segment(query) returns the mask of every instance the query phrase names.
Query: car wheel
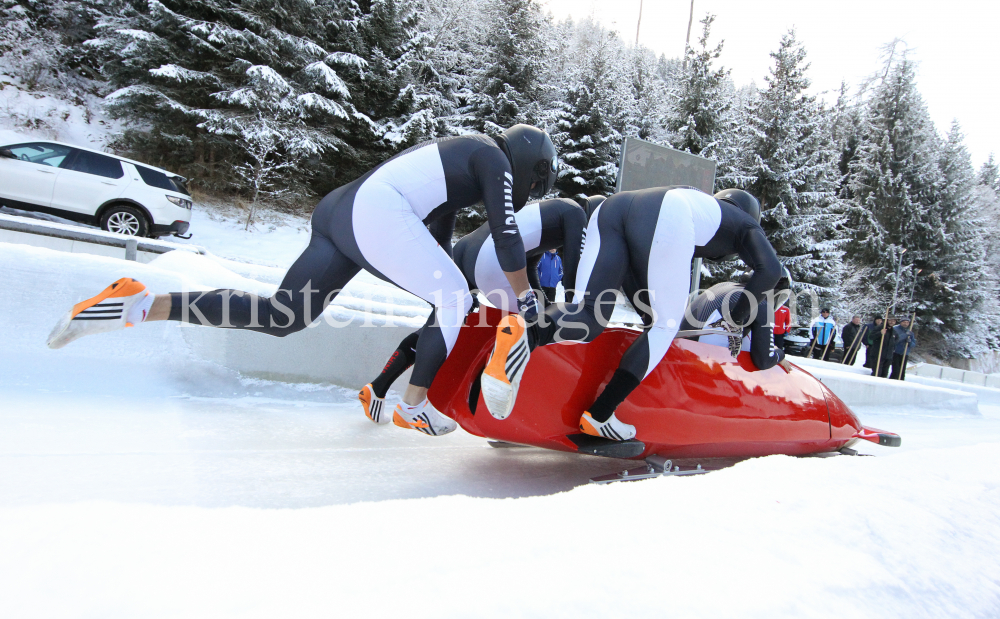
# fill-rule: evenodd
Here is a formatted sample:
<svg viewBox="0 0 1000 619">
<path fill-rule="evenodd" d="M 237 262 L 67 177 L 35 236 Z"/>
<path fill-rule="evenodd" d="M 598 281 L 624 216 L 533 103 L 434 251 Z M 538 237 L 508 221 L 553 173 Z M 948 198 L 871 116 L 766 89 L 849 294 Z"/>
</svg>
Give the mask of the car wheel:
<svg viewBox="0 0 1000 619">
<path fill-rule="evenodd" d="M 113 232 L 129 236 L 147 237 L 149 230 L 149 225 L 145 216 L 142 212 L 131 206 L 120 205 L 109 208 L 101 218 L 101 228 L 106 231 Z"/>
</svg>

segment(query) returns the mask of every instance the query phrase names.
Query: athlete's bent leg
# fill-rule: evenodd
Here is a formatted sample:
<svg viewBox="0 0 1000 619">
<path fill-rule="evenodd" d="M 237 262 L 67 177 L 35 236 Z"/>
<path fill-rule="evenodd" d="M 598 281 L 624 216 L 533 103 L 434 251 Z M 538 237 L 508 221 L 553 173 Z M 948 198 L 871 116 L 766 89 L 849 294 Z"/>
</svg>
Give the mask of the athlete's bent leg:
<svg viewBox="0 0 1000 619">
<path fill-rule="evenodd" d="M 463 274 L 430 233 L 402 195 L 389 186 L 375 184 L 361 186 L 354 199 L 351 223 L 358 249 L 371 267 L 399 287 L 431 303 L 434 308 L 419 337 L 411 380 L 404 395 L 400 418 L 406 423 L 403 427 L 416 427 L 409 420 L 427 417 L 438 435 L 445 426 L 437 423 L 438 412 L 425 406 L 426 392 L 440 367 L 453 347 L 465 318 L 472 305 L 472 298 Z"/>
<path fill-rule="evenodd" d="M 358 397 L 363 407 L 366 416 L 374 422 L 380 424 L 388 423 L 390 419 L 384 408 L 384 399 L 389 388 L 395 380 L 399 378 L 414 363 L 419 332 L 418 330 L 403 339 L 386 364 L 379 376 L 360 390 Z"/>
<path fill-rule="evenodd" d="M 689 278 L 688 274 L 695 243 L 695 231 L 690 211 L 683 202 L 665 202 L 660 210 L 648 251 L 644 249 L 642 239 L 629 237 L 630 263 L 637 264 L 641 258 L 647 261 L 646 274 L 634 274 L 637 282 L 646 282 L 652 323 L 624 354 L 618 368 L 606 387 L 588 410 L 589 416 L 601 424 L 614 419 L 614 411 L 648 374 L 652 372 L 666 354 L 679 328 L 688 297 Z M 586 432 L 601 429 L 591 424 L 585 415 L 580 427 Z M 627 428 L 635 428 L 619 423 L 616 434 L 628 435 Z M 614 438 L 603 431 L 597 433 L 603 436 Z"/>
<path fill-rule="evenodd" d="M 535 347 L 558 341 L 591 341 L 599 335 L 607 325 L 626 272 L 628 249 L 613 212 L 609 214 L 602 204 L 591 218 L 587 233 L 587 242 L 581 257 L 577 277 L 577 294 L 582 295 L 580 303 L 557 303 L 548 307 L 537 323 L 526 329 L 519 316 L 507 316 L 498 328 L 495 346 L 481 380 L 484 399 L 491 414 L 498 419 L 505 419 L 514 407 L 520 380 L 527 365 L 527 353 Z"/>
</svg>

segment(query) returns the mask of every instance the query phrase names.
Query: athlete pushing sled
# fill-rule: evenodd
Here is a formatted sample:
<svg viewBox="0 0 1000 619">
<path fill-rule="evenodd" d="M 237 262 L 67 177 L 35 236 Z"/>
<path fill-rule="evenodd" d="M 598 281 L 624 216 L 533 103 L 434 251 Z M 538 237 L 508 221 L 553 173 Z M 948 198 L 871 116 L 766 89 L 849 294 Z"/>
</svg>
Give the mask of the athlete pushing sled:
<svg viewBox="0 0 1000 619">
<path fill-rule="evenodd" d="M 511 289 L 516 291 L 517 307 L 530 322 L 537 316 L 537 299 L 527 279 L 524 245 L 515 220 L 515 212 L 524 206 L 529 197 L 540 198 L 552 189 L 558 168 L 555 148 L 544 130 L 517 124 L 496 138 L 474 135 L 437 139 L 414 146 L 324 197 L 313 212 L 311 242 L 285 275 L 277 293 L 270 299 L 234 290 L 153 295 L 144 285 L 128 277 L 117 281 L 96 296 L 75 305 L 53 329 L 47 344 L 58 349 L 85 335 L 118 330 L 147 321 L 173 320 L 208 326 L 247 329 L 281 337 L 302 330 L 317 319 L 342 289 L 362 268 L 431 303 L 434 307 L 420 338 L 410 384 L 393 415 L 398 425 L 438 436 L 455 430 L 455 422 L 437 411 L 427 402 L 426 392 L 454 344 L 473 300 L 464 276 L 449 256 L 457 211 L 483 201 L 497 260 Z"/>
<path fill-rule="evenodd" d="M 554 199 L 528 205 L 514 215 L 525 246 L 529 281 L 534 291 L 540 288 L 536 268 L 538 258 L 547 250 L 563 248 L 565 282 L 574 282 L 580 257 L 587 220 L 584 210 L 573 201 L 566 199 Z M 488 223 L 460 239 L 453 249 L 454 260 L 464 275 L 470 290 L 479 290 L 492 305 L 508 312 L 517 311 L 517 298 L 497 260 Z M 378 377 L 361 389 L 359 396 L 366 416 L 377 424 L 389 423 L 389 417 L 384 412 L 384 398 L 391 384 L 413 364 L 422 328 L 403 339 Z M 572 300 L 573 290 L 567 290 L 567 299 Z"/>
<path fill-rule="evenodd" d="M 780 280 L 781 264 L 759 225 L 760 209 L 757 199 L 742 190 L 725 190 L 712 196 L 688 187 L 667 187 L 617 193 L 603 202 L 591 216 L 576 281 L 578 303 L 558 303 L 549 307 L 540 321 L 528 327 L 524 319 L 514 314 L 504 317 L 498 326 L 496 343 L 482 377 L 482 393 L 490 413 L 498 419 L 506 418 L 514 407 L 518 386 L 527 365 L 527 351 L 558 341 L 592 342 L 607 326 L 617 292 L 622 289 L 643 318 L 645 330 L 625 352 L 614 375 L 596 400 L 580 417 L 580 430 L 587 434 L 620 441 L 636 438 L 636 428 L 616 418 L 615 410 L 663 358 L 680 326 L 688 297 L 690 263 L 693 257 L 716 259 L 737 254 L 754 272 L 730 314 L 735 325 L 746 325 L 753 309 L 749 298 L 759 300 Z"/>
</svg>

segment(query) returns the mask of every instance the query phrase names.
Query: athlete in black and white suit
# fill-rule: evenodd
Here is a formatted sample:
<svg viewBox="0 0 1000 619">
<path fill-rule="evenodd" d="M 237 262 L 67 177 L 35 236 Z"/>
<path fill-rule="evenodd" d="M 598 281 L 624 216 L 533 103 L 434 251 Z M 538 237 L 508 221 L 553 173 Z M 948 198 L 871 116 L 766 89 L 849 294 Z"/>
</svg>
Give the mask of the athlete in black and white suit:
<svg viewBox="0 0 1000 619">
<path fill-rule="evenodd" d="M 536 291 L 539 287 L 535 269 L 539 256 L 551 249 L 562 249 L 565 278 L 567 282 L 575 281 L 588 219 L 583 209 L 570 199 L 554 199 L 537 203 L 529 204 L 515 214 L 516 223 L 522 237 L 526 253 L 529 280 Z M 498 261 L 494 238 L 487 223 L 461 239 L 453 248 L 453 259 L 465 277 L 469 289 L 480 292 L 491 305 L 509 312 L 517 312 L 518 300 Z M 406 337 L 392 355 L 379 376 L 360 391 L 359 397 L 367 416 L 377 423 L 388 423 L 389 418 L 384 409 L 384 398 L 391 384 L 414 363 L 418 341 L 422 340 L 425 327 Z M 572 290 L 567 290 L 567 298 L 572 301 Z"/>
<path fill-rule="evenodd" d="M 524 245 L 514 217 L 530 196 L 541 197 L 551 189 L 558 171 L 555 149 L 545 131 L 519 124 L 494 139 L 479 135 L 442 138 L 414 146 L 324 197 L 313 212 L 311 243 L 286 273 L 277 293 L 270 299 L 230 289 L 202 293 L 157 295 L 144 320 L 169 319 L 210 326 L 247 329 L 281 337 L 301 330 L 320 317 L 325 307 L 362 268 L 433 304 L 434 308 L 421 337 L 411 382 L 396 416 L 398 425 L 433 434 L 449 433 L 456 425 L 427 404 L 426 391 L 452 347 L 473 301 L 464 276 L 450 257 L 451 241 L 457 211 L 480 202 L 484 204 L 497 261 L 521 299 L 520 307 L 529 317 L 538 307 L 527 278 Z M 73 315 L 59 324 L 48 339 L 54 349 L 96 330 L 87 322 Z"/>
<path fill-rule="evenodd" d="M 721 282 L 700 293 L 687 308 L 680 330 L 715 330 L 713 326 L 725 319 L 723 308 L 728 304 L 731 308 L 741 296 L 744 288 L 743 284 L 732 282 Z M 749 326 L 744 327 L 742 332 L 743 338 L 741 349 L 748 351 L 755 366 L 760 370 L 765 370 L 783 362 L 785 353 L 774 344 L 773 335 L 773 311 L 768 312 L 768 300 L 766 296 L 760 301 Z M 697 341 L 729 348 L 729 331 L 719 326 L 718 333 L 699 336 Z"/>
<path fill-rule="evenodd" d="M 781 274 L 781 267 L 759 224 L 759 202 L 744 191 L 727 190 L 712 196 L 688 187 L 665 187 L 614 194 L 595 209 L 588 226 L 587 238 L 576 281 L 579 304 L 552 304 L 538 324 L 529 328 L 515 316 L 499 325 L 495 348 L 482 377 L 483 395 L 491 414 L 503 420 L 512 411 L 520 375 L 506 369 L 512 367 L 523 373 L 524 363 L 509 364 L 514 355 L 524 358 L 521 342 L 527 338 L 530 348 L 558 341 L 593 341 L 608 324 L 617 292 L 623 289 L 644 319 L 644 332 L 623 355 L 618 370 L 592 406 L 582 415 L 580 428 L 586 433 L 624 441 L 636 437 L 635 427 L 620 421 L 613 415 L 616 408 L 662 360 L 679 328 L 688 297 L 690 265 L 693 257 L 716 259 L 736 253 L 754 272 L 745 289 L 758 299 L 773 288 Z M 743 324 L 750 313 L 751 304 L 743 294 L 731 312 L 736 324 Z"/>
</svg>

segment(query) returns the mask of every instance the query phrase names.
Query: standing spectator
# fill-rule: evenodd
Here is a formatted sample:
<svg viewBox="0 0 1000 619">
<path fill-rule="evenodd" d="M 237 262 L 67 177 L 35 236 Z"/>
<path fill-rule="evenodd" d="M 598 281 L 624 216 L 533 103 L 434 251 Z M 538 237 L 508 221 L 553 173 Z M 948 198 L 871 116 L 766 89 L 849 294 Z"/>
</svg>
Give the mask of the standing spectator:
<svg viewBox="0 0 1000 619">
<path fill-rule="evenodd" d="M 556 289 L 563 276 L 562 260 L 558 255 L 555 248 L 542 255 L 538 265 L 538 270 L 541 287 L 548 303 L 555 303 Z"/>
<path fill-rule="evenodd" d="M 821 311 L 821 317 L 814 320 L 810 328 L 810 335 L 813 342 L 813 358 L 816 359 L 828 360 L 835 347 L 834 339 L 836 332 L 836 322 L 830 315 L 830 310 L 824 307 Z"/>
<path fill-rule="evenodd" d="M 859 349 L 860 349 L 867 327 L 861 325 L 861 315 L 854 315 L 851 321 L 843 328 L 842 335 L 843 345 L 845 348 L 845 358 L 844 362 L 846 365 L 853 366 Z"/>
<path fill-rule="evenodd" d="M 774 320 L 773 337 L 776 347 L 784 351 L 784 346 L 785 336 L 788 332 L 790 328 L 790 311 L 787 306 L 783 305 L 775 311 Z"/>
<path fill-rule="evenodd" d="M 893 328 L 895 342 L 894 351 L 892 358 L 892 372 L 890 378 L 898 380 L 905 380 L 905 365 L 904 352 L 907 356 L 913 350 L 916 345 L 916 341 L 915 336 L 910 328 L 910 320 L 904 317 L 901 321 L 899 325 Z"/>
<path fill-rule="evenodd" d="M 864 367 L 874 370 L 875 366 L 875 362 L 878 352 L 878 340 L 879 334 L 883 332 L 883 318 L 880 316 L 875 316 L 872 323 L 867 324 L 867 330 L 863 338 L 866 349 L 866 358 Z"/>
<path fill-rule="evenodd" d="M 783 352 L 785 336 L 790 329 L 791 317 L 789 308 L 783 303 L 775 311 L 774 316 L 773 339 L 775 346 Z M 775 287 L 776 298 L 786 291 L 790 295 L 792 282 L 790 273 L 787 267 L 782 267 L 782 275 Z M 782 296 L 787 300 L 787 294 Z"/>
<path fill-rule="evenodd" d="M 893 328 L 896 322 L 894 318 L 889 318 L 886 324 L 881 331 L 881 337 L 877 333 L 872 341 L 874 346 L 873 355 L 874 362 L 872 366 L 872 376 L 876 376 L 876 368 L 878 377 L 887 377 L 891 365 L 895 341 L 895 336 Z"/>
</svg>

